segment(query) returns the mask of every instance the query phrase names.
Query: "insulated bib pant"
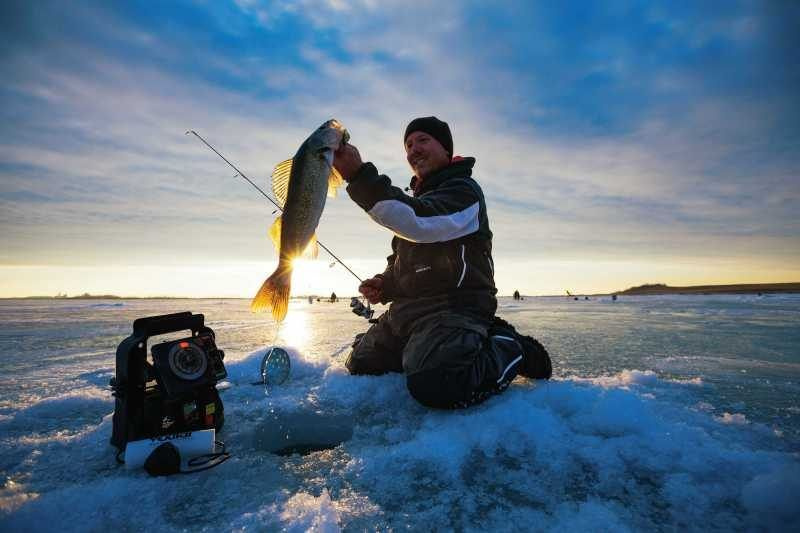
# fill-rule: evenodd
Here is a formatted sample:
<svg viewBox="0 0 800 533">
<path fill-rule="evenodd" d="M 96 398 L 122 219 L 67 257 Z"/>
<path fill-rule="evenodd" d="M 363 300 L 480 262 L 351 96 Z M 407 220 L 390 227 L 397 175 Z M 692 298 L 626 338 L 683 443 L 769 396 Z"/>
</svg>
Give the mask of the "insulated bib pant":
<svg viewBox="0 0 800 533">
<path fill-rule="evenodd" d="M 518 373 L 523 361 L 522 346 L 506 331 L 492 329 L 490 322 L 450 311 L 439 311 L 416 317 L 411 321 L 401 321 L 400 327 L 389 310 L 365 333 L 357 336 L 346 365 L 351 374 L 366 374 L 377 375 L 389 372 L 404 372 L 410 394 L 422 404 L 430 407 L 447 409 L 460 408 L 480 403 L 490 396 L 505 389 Z"/>
</svg>

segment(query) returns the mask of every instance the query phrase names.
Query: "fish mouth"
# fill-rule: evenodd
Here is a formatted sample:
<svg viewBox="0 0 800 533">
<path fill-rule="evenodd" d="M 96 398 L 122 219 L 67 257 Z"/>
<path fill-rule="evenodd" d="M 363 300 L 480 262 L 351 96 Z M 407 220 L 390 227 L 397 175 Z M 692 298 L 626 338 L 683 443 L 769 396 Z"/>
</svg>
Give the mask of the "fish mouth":
<svg viewBox="0 0 800 533">
<path fill-rule="evenodd" d="M 316 137 L 319 146 L 322 149 L 338 150 L 349 141 L 350 137 L 349 133 L 339 121 L 335 119 L 330 119 L 320 126 L 312 137 Z"/>
<path fill-rule="evenodd" d="M 350 138 L 350 135 L 347 129 L 336 119 L 331 119 L 325 123 L 330 128 L 339 131 L 341 134 L 341 139 L 340 146 L 346 145 Z"/>
</svg>

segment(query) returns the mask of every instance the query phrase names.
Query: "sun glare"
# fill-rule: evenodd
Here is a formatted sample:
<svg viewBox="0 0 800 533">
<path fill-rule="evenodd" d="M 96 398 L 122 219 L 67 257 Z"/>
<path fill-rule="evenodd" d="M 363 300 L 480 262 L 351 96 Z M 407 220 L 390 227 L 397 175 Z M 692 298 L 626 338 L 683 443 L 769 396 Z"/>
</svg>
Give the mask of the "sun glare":
<svg viewBox="0 0 800 533">
<path fill-rule="evenodd" d="M 281 324 L 278 334 L 278 338 L 288 346 L 295 348 L 301 352 L 306 348 L 310 340 L 309 325 L 309 319 L 305 302 L 292 301 L 288 312 L 285 319 Z"/>
</svg>

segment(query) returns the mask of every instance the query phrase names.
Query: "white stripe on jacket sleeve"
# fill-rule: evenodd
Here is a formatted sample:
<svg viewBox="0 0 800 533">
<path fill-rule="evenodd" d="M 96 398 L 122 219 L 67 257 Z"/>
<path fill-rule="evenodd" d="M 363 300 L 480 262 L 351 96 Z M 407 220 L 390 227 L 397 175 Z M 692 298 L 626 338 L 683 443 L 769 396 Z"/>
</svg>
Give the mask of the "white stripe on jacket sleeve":
<svg viewBox="0 0 800 533">
<path fill-rule="evenodd" d="M 451 214 L 422 217 L 417 216 L 412 207 L 406 203 L 396 200 L 384 200 L 376 203 L 368 212 L 369 216 L 379 224 L 393 231 L 398 237 L 412 242 L 423 243 L 445 242 L 466 236 L 479 230 L 479 201 L 462 210 Z"/>
</svg>

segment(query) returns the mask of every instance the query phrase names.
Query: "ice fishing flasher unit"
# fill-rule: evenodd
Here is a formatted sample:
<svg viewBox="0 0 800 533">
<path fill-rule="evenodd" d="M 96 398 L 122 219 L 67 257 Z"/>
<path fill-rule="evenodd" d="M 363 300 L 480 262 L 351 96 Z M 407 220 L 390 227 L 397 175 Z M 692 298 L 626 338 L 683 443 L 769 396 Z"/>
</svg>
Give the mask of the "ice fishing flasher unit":
<svg viewBox="0 0 800 533">
<path fill-rule="evenodd" d="M 213 330 L 204 325 L 204 315 L 186 312 L 140 318 L 133 322 L 133 334 L 122 341 L 117 348 L 115 374 L 110 383 L 115 402 L 111 442 L 119 451 L 117 458 L 131 446 L 131 452 L 159 444 L 160 452 L 151 454 L 156 462 L 151 472 L 174 473 L 174 456 L 181 451 L 193 453 L 197 451 L 197 442 L 207 442 L 210 429 L 211 449 L 202 446 L 212 467 L 230 456 L 225 451 L 214 453 L 214 433 L 222 428 L 224 421 L 224 407 L 216 387 L 216 383 L 228 376 L 223 362 L 224 352 L 217 347 Z M 147 344 L 150 337 L 189 330 L 191 336 L 152 345 L 151 362 L 148 360 Z"/>
</svg>

